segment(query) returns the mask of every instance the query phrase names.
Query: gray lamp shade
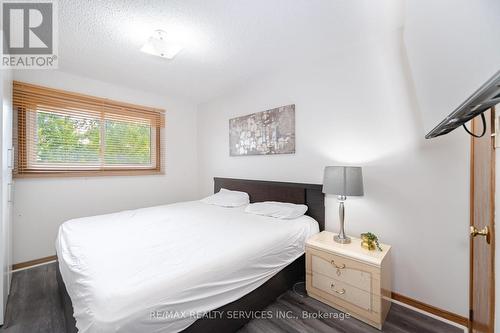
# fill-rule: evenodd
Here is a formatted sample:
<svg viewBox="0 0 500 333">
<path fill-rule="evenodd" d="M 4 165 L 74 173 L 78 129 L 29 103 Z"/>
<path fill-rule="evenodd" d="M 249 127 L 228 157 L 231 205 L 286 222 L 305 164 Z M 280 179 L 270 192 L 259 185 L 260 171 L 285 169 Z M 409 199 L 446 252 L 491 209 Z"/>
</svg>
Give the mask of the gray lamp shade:
<svg viewBox="0 0 500 333">
<path fill-rule="evenodd" d="M 363 196 L 364 193 L 363 188 L 362 167 L 333 166 L 326 166 L 324 172 L 323 189 L 323 193 L 346 196 Z"/>
</svg>

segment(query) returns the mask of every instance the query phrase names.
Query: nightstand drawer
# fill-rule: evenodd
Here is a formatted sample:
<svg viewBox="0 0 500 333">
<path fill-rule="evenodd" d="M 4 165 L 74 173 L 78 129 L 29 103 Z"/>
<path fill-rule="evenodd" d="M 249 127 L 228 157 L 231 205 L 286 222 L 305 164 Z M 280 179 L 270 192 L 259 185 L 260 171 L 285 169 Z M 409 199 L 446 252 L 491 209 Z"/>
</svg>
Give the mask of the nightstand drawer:
<svg viewBox="0 0 500 333">
<path fill-rule="evenodd" d="M 391 303 L 388 299 L 391 292 L 391 269 L 390 246 L 386 244 L 380 244 L 383 251 L 369 251 L 361 247 L 362 239 L 351 237 L 351 243 L 341 244 L 334 241 L 334 233 L 323 231 L 310 237 L 306 243 L 306 288 L 308 295 L 341 311 L 348 313 L 354 317 L 380 330 L 389 311 Z"/>
<path fill-rule="evenodd" d="M 312 286 L 322 291 L 339 298 L 367 311 L 372 311 L 372 295 L 365 291 L 354 287 L 326 276 L 319 274 L 312 274 Z"/>
<path fill-rule="evenodd" d="M 348 284 L 355 287 L 372 294 L 372 273 L 367 271 L 364 267 L 353 261 L 342 257 L 329 254 L 324 252 L 322 253 L 315 253 L 311 255 L 311 267 L 312 271 Z"/>
</svg>

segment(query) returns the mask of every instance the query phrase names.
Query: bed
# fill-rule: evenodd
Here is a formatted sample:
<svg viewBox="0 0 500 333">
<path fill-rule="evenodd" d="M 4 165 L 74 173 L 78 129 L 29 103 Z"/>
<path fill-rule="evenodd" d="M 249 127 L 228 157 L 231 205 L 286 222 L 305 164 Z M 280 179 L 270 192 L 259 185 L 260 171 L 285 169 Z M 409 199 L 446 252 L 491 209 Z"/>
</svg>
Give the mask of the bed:
<svg viewBox="0 0 500 333">
<path fill-rule="evenodd" d="M 324 197 L 320 185 L 214 178 L 214 193 L 223 188 L 248 192 L 251 202 L 276 201 L 306 204 L 309 208 L 306 216 L 293 220 L 281 220 L 244 213 L 242 208 L 223 208 L 196 202 L 179 203 L 74 220 L 66 223 L 61 227 L 56 245 L 59 261 L 57 277 L 66 319 L 66 332 L 77 332 L 76 322 L 81 332 L 234 332 L 252 318 L 238 311 L 261 310 L 304 276 L 303 246 L 306 238 L 324 228 Z"/>
</svg>

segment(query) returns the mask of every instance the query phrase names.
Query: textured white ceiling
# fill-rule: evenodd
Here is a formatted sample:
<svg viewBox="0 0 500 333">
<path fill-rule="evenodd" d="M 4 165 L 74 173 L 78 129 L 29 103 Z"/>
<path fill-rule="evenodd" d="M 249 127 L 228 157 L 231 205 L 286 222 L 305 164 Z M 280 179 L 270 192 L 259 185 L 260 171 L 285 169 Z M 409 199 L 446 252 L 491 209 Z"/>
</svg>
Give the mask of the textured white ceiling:
<svg viewBox="0 0 500 333">
<path fill-rule="evenodd" d="M 330 56 L 341 49 L 395 29 L 401 26 L 401 0 L 164 0 L 111 0 L 101 1 L 59 0 L 59 68 L 64 71 L 152 92 L 188 98 L 196 102 L 202 102 L 231 90 L 235 86 L 271 71 L 288 68 Z M 186 47 L 177 57 L 170 61 L 141 53 L 140 48 L 155 29 L 163 29 Z"/>
</svg>

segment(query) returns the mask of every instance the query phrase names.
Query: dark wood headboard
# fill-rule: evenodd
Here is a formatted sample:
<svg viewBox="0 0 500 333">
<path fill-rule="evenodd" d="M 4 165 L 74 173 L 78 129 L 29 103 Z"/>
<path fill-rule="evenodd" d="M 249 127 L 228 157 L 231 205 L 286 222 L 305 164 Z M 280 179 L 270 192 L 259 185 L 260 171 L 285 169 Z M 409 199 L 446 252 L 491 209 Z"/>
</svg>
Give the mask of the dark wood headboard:
<svg viewBox="0 0 500 333">
<path fill-rule="evenodd" d="M 308 210 L 305 214 L 314 218 L 318 222 L 321 231 L 325 229 L 325 214 L 324 195 L 322 192 L 322 185 L 297 183 L 281 182 L 252 180 L 225 178 L 216 178 L 214 180 L 214 193 L 216 193 L 222 188 L 233 190 L 242 191 L 248 193 L 250 197 L 250 202 L 273 201 L 294 203 L 297 204 L 304 204 L 308 206 Z"/>
</svg>

